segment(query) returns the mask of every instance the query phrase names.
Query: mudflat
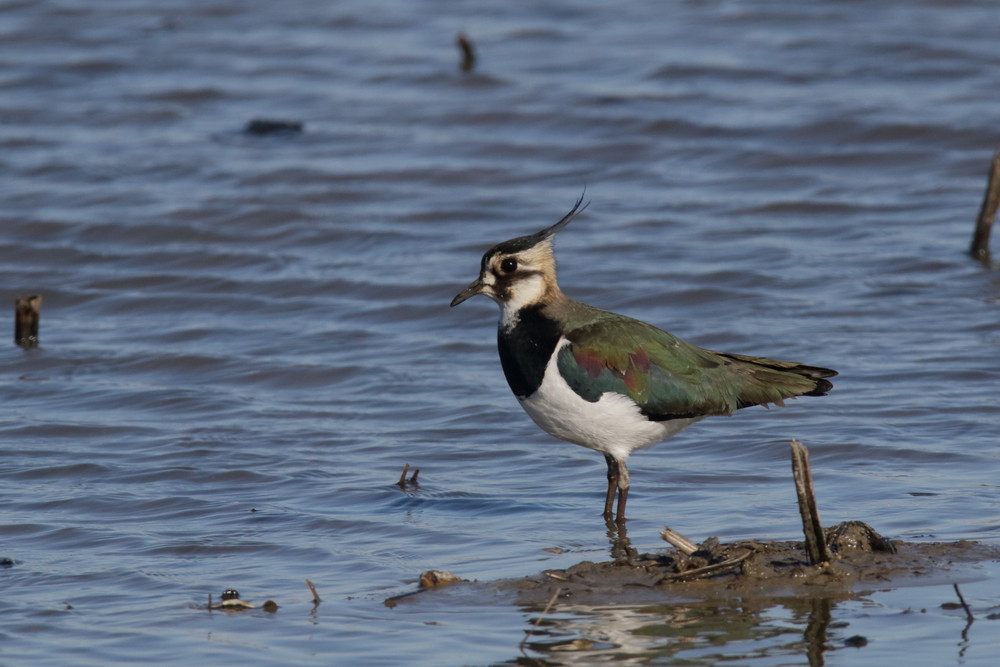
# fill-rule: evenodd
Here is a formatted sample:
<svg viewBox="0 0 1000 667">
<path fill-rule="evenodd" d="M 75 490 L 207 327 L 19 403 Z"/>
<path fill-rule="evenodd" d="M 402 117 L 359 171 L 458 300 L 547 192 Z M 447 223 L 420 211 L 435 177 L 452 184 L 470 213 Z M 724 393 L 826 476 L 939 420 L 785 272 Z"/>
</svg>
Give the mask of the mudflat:
<svg viewBox="0 0 1000 667">
<path fill-rule="evenodd" d="M 710 537 L 689 555 L 677 549 L 638 554 L 622 543 L 613 560 L 602 562 L 582 562 L 565 569 L 546 570 L 538 575 L 486 584 L 515 595 L 521 604 L 544 603 L 552 598 L 586 604 L 638 604 L 682 598 L 695 599 L 741 596 L 819 595 L 865 588 L 889 588 L 966 580 L 972 577 L 966 570 L 976 563 L 1000 559 L 1000 548 L 972 541 L 922 543 L 888 540 L 861 522 L 845 522 L 825 530 L 832 554 L 831 560 L 814 565 L 808 562 L 803 541 L 744 541 L 722 544 Z"/>
</svg>

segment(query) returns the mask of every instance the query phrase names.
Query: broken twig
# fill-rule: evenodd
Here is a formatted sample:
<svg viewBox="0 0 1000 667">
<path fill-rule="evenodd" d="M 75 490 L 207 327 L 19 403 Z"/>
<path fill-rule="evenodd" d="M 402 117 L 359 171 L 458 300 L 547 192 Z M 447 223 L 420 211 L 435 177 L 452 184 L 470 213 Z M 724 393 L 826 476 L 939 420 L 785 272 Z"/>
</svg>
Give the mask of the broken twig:
<svg viewBox="0 0 1000 667">
<path fill-rule="evenodd" d="M 792 462 L 792 467 L 805 539 L 807 553 L 811 564 L 816 565 L 830 561 L 831 557 L 825 538 L 816 502 L 811 475 L 808 449 L 794 438 L 791 442 Z"/>
<path fill-rule="evenodd" d="M 1000 149 L 994 155 L 989 172 L 987 186 L 983 201 L 977 218 L 976 225 L 970 249 L 970 253 L 973 258 L 985 264 L 989 263 L 991 258 L 989 244 L 991 230 L 1000 202 Z"/>
<path fill-rule="evenodd" d="M 724 561 L 699 568 L 664 576 L 662 580 L 673 581 L 687 581 L 726 571 L 740 564 L 749 558 L 754 552 L 753 548 L 741 555 Z"/>
<path fill-rule="evenodd" d="M 456 43 L 461 51 L 462 57 L 460 68 L 463 72 L 468 72 L 474 69 L 476 61 L 476 57 L 474 48 L 470 38 L 465 33 L 459 33 L 456 38 Z"/>
<path fill-rule="evenodd" d="M 407 474 L 410 469 L 410 464 L 405 464 L 401 475 L 397 483 L 397 484 L 401 489 L 405 489 L 407 485 L 418 486 L 418 482 L 417 480 L 419 473 L 419 469 L 415 469 L 411 477 L 407 480 Z"/>
<path fill-rule="evenodd" d="M 313 603 L 315 607 L 322 601 L 313 583 L 308 579 L 304 580 L 313 596 Z"/>
</svg>

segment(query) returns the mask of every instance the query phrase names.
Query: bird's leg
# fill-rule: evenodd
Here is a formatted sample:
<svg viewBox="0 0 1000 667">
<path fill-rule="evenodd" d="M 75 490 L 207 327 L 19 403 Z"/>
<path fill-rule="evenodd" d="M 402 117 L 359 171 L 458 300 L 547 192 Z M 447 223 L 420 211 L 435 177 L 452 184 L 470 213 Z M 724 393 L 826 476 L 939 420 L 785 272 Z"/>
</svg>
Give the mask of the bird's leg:
<svg viewBox="0 0 1000 667">
<path fill-rule="evenodd" d="M 623 525 L 625 520 L 625 510 L 630 484 L 630 477 L 625 460 L 621 459 L 616 461 L 618 470 L 618 477 L 617 481 L 618 493 L 618 501 L 617 508 L 616 523 Z"/>
<path fill-rule="evenodd" d="M 605 457 L 608 468 L 607 474 L 608 486 L 603 516 L 607 520 L 612 519 L 612 507 L 618 487 L 619 479 L 619 465 L 617 460 L 613 457 L 606 454 Z"/>
</svg>

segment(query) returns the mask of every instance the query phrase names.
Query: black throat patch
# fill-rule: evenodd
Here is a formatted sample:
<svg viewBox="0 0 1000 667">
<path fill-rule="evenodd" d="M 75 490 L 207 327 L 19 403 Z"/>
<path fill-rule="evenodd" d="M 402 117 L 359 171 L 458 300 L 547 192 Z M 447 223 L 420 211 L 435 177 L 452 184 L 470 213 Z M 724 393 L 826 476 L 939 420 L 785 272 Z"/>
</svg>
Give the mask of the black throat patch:
<svg viewBox="0 0 1000 667">
<path fill-rule="evenodd" d="M 546 367 L 558 343 L 561 334 L 559 326 L 556 321 L 544 315 L 540 306 L 531 306 L 519 310 L 517 324 L 506 331 L 501 327 L 498 332 L 498 350 L 504 374 L 513 393 L 520 399 L 528 398 L 538 389 L 542 382 Z"/>
</svg>

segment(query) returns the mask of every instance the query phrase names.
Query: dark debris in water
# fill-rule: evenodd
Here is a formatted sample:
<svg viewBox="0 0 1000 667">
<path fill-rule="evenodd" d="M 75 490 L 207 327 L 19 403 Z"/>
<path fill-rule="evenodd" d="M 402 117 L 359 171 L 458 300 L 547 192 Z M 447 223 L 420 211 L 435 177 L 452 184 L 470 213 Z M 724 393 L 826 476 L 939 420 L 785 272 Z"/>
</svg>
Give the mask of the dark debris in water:
<svg viewBox="0 0 1000 667">
<path fill-rule="evenodd" d="M 412 474 L 408 479 L 407 475 L 410 469 L 410 465 L 407 462 L 404 466 L 400 477 L 397 484 L 400 488 L 405 490 L 408 487 L 419 488 L 418 478 L 420 470 L 415 468 Z"/>
<path fill-rule="evenodd" d="M 836 525 L 824 531 L 828 544 L 834 553 L 842 554 L 854 551 L 868 552 L 897 553 L 897 549 L 891 540 L 880 535 L 869 525 L 860 521 L 848 521 Z"/>
<path fill-rule="evenodd" d="M 258 608 L 257 606 L 247 601 L 241 599 L 238 591 L 234 589 L 225 589 L 220 597 L 220 602 L 214 605 L 211 594 L 209 594 L 207 609 L 212 610 L 237 611 L 241 611 Z M 267 612 L 272 613 L 276 612 L 279 608 L 276 602 L 272 600 L 266 600 L 259 608 Z"/>
<path fill-rule="evenodd" d="M 299 134 L 304 131 L 304 125 L 302 122 L 270 119 L 252 119 L 243 127 L 243 133 L 256 136 L 277 135 L 286 135 Z"/>
<path fill-rule="evenodd" d="M 424 589 L 431 588 L 447 584 L 465 581 L 461 577 L 449 572 L 438 570 L 429 570 L 421 574 L 419 581 L 419 587 Z"/>
<path fill-rule="evenodd" d="M 775 578 L 786 576 L 801 576 L 800 571 L 808 571 L 812 567 L 801 543 L 746 541 L 723 545 L 714 536 L 695 547 L 682 548 L 657 556 L 644 555 L 646 563 L 655 566 L 660 582 L 679 582 L 710 578 L 728 574 Z M 829 574 L 831 570 L 827 566 L 851 554 L 893 554 L 897 551 L 892 541 L 880 535 L 865 522 L 851 521 L 836 525 L 823 531 L 826 543 L 835 557 L 816 571 Z"/>
</svg>

